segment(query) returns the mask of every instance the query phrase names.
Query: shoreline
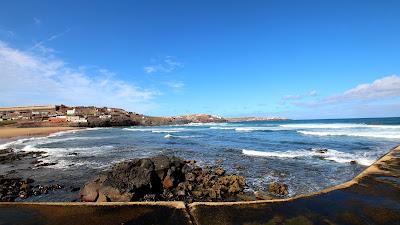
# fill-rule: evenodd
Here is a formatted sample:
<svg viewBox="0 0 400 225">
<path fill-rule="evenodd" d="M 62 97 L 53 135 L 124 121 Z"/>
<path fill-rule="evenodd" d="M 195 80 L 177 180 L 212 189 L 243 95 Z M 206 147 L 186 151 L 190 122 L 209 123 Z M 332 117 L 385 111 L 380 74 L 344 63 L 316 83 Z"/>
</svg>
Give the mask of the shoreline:
<svg viewBox="0 0 400 225">
<path fill-rule="evenodd" d="M 0 140 L 4 140 L 8 139 L 24 137 L 35 136 L 42 136 L 49 135 L 53 133 L 55 133 L 63 131 L 74 130 L 81 129 L 77 127 L 42 127 L 26 128 L 6 127 L 2 127 L 4 128 L 0 128 Z"/>
<path fill-rule="evenodd" d="M 73 223 L 82 225 L 95 224 L 123 224 L 127 223 L 178 224 L 261 224 L 298 224 L 319 224 L 323 222 L 331 224 L 396 224 L 400 219 L 398 207 L 400 203 L 392 200 L 399 199 L 398 195 L 400 188 L 397 184 L 400 178 L 400 169 L 398 165 L 400 158 L 400 144 L 390 150 L 369 167 L 356 176 L 352 180 L 310 195 L 276 201 L 268 201 L 264 200 L 252 201 L 209 203 L 211 202 L 196 202 L 189 204 L 179 201 L 135 202 L 95 202 L 91 203 L 79 202 L 0 202 L 0 219 L 11 224 L 29 224 L 33 221 L 39 224 L 70 224 L 73 217 Z M 9 215 L 20 215 L 17 220 Z"/>
</svg>

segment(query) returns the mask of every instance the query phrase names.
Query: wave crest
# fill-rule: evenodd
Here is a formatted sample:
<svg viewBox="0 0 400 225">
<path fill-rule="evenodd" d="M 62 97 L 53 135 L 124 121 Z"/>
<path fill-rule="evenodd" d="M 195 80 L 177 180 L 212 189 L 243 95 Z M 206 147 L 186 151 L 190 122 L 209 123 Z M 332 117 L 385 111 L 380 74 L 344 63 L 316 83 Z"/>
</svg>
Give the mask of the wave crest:
<svg viewBox="0 0 400 225">
<path fill-rule="evenodd" d="M 262 151 L 242 149 L 242 153 L 245 155 L 263 157 L 289 158 L 295 158 L 318 157 L 323 159 L 334 161 L 340 163 L 349 163 L 355 161 L 361 165 L 368 166 L 372 164 L 376 159 L 369 158 L 362 156 L 354 154 L 339 151 L 331 149 L 327 149 L 327 153 L 321 153 L 316 150 L 318 149 L 304 150 L 282 151 Z"/>
</svg>

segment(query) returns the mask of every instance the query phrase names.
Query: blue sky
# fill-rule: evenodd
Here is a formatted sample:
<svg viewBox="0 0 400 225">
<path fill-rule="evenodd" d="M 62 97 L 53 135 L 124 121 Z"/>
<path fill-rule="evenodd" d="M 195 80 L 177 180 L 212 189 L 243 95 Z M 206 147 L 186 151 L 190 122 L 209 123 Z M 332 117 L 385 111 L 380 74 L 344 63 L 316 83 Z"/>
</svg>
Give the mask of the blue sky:
<svg viewBox="0 0 400 225">
<path fill-rule="evenodd" d="M 55 104 L 113 106 L 153 115 L 175 115 L 193 113 L 206 113 L 227 116 L 280 116 L 292 118 L 327 118 L 400 116 L 400 1 L 339 1 L 142 1 L 23 1 L 1 1 L 0 13 L 0 106 L 35 104 Z"/>
</svg>

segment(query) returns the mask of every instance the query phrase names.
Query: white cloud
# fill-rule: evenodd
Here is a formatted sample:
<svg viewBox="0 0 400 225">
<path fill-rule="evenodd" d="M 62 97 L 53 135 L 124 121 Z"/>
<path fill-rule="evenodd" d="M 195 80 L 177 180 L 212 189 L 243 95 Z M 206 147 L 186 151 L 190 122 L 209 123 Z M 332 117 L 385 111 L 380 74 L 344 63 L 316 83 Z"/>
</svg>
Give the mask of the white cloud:
<svg viewBox="0 0 400 225">
<path fill-rule="evenodd" d="M 315 90 L 311 91 L 308 93 L 308 97 L 309 96 L 313 97 L 318 95 L 317 91 Z"/>
<path fill-rule="evenodd" d="M 380 99 L 400 96 L 400 77 L 395 75 L 387 76 L 380 79 L 375 80 L 370 84 L 361 84 L 356 87 L 344 92 L 343 94 L 337 96 L 333 96 L 332 99 L 336 99 L 339 100 L 343 99 L 352 100 L 367 100 Z"/>
<path fill-rule="evenodd" d="M 144 71 L 147 73 L 152 73 L 157 71 L 156 67 L 152 66 L 146 66 L 145 68 L 144 66 Z"/>
<path fill-rule="evenodd" d="M 171 88 L 175 91 L 182 91 L 182 89 L 183 89 L 185 85 L 184 82 L 180 81 L 169 81 L 164 83 L 166 84 L 166 85 Z"/>
<path fill-rule="evenodd" d="M 80 68 L 75 69 L 68 66 L 63 60 L 36 54 L 32 52 L 26 52 L 15 49 L 0 41 L 0 97 L 0 105 L 42 104 L 94 105 L 101 106 L 121 107 L 132 111 L 145 112 L 154 107 L 152 100 L 158 93 L 154 91 L 141 88 L 122 80 L 117 79 L 113 73 L 103 70 L 90 71 Z"/>
<path fill-rule="evenodd" d="M 395 75 L 391 75 L 376 80 L 370 83 L 361 84 L 342 93 L 334 95 L 324 98 L 312 101 L 299 101 L 293 102 L 293 105 L 303 107 L 312 107 L 331 106 L 341 104 L 347 104 L 354 103 L 353 105 L 354 107 L 357 102 L 362 103 L 369 103 L 386 100 L 389 100 L 400 97 L 400 76 Z"/>
<path fill-rule="evenodd" d="M 171 72 L 180 67 L 184 67 L 183 63 L 180 62 L 174 59 L 174 57 L 170 56 L 168 56 L 161 60 L 152 60 L 155 62 L 151 65 L 149 65 L 144 67 L 144 71 L 149 74 L 152 73 L 160 72 L 163 73 L 167 73 Z"/>
</svg>

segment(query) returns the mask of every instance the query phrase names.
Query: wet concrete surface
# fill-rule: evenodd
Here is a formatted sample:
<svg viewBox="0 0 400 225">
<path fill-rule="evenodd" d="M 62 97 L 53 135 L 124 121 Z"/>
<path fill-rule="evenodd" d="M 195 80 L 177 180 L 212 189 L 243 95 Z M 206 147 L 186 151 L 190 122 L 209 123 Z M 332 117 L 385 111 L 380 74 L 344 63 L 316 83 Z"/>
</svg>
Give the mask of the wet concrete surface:
<svg viewBox="0 0 400 225">
<path fill-rule="evenodd" d="M 282 201 L 264 201 L 241 203 L 229 203 L 225 204 L 211 203 L 196 203 L 189 205 L 191 215 L 194 220 L 195 224 L 305 224 L 381 224 L 396 225 L 400 223 L 400 146 L 391 151 L 351 181 L 323 191 L 305 196 L 300 196 L 295 198 Z"/>
</svg>

